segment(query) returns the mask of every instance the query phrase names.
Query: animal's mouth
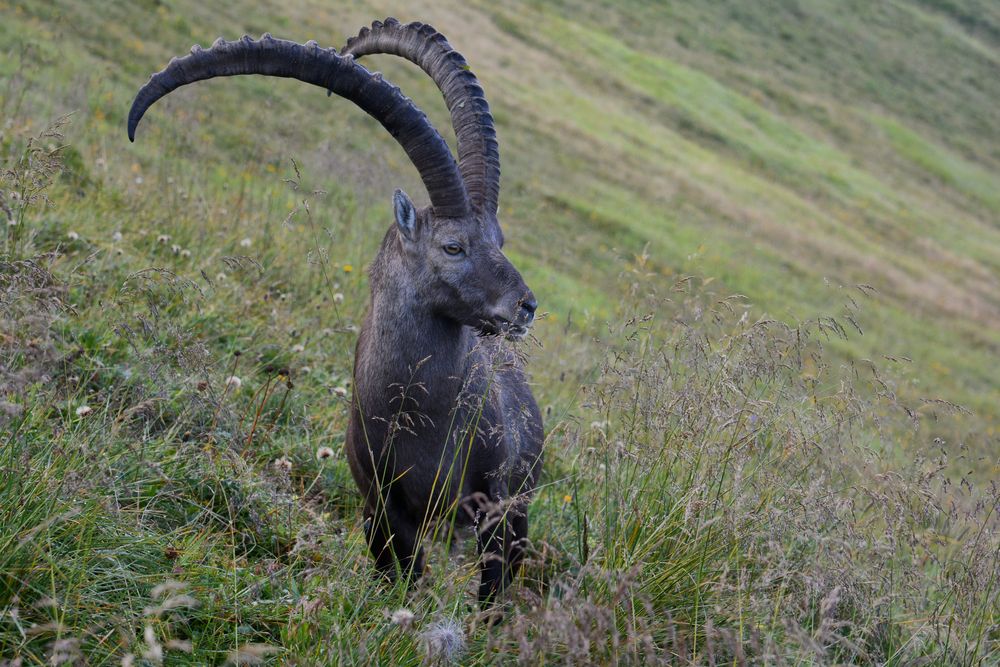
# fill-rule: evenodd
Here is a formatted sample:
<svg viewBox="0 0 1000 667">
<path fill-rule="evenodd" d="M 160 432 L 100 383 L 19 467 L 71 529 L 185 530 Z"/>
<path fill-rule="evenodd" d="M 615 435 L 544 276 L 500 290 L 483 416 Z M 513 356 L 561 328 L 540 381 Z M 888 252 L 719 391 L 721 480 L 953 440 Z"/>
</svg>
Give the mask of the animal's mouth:
<svg viewBox="0 0 1000 667">
<path fill-rule="evenodd" d="M 502 335 L 512 341 L 519 341 L 524 339 L 528 334 L 531 325 L 517 324 L 505 319 L 500 319 L 493 321 L 482 321 L 478 329 L 479 334 L 483 336 L 497 336 Z"/>
<path fill-rule="evenodd" d="M 527 335 L 529 330 L 528 326 L 516 324 L 509 324 L 504 332 L 508 340 L 517 341 L 524 339 Z"/>
</svg>

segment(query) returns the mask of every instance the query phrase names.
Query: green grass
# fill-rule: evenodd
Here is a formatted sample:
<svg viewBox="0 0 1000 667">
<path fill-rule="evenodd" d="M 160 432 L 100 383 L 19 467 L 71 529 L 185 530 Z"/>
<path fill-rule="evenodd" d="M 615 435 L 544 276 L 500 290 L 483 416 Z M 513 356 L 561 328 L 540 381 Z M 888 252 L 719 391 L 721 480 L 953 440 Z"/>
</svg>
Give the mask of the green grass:
<svg viewBox="0 0 1000 667">
<path fill-rule="evenodd" d="M 359 500 L 341 451 L 356 331 L 367 306 L 366 266 L 387 226 L 393 187 L 427 199 L 413 168 L 379 125 L 349 104 L 294 82 L 241 77 L 183 88 L 151 109 L 131 146 L 123 119 L 138 85 L 190 45 L 251 32 L 336 45 L 388 9 L 378 3 L 232 3 L 225 8 L 191 2 L 0 2 L 0 145 L 5 203 L 20 224 L 5 227 L 0 268 L 0 664 L 122 663 L 186 663 L 426 663 L 435 637 L 461 637 L 460 664 L 545 663 L 769 663 L 989 664 L 998 658 L 996 495 L 1000 334 L 999 14 L 993 4 L 962 1 L 692 3 L 586 0 L 440 3 L 415 16 L 440 28 L 473 64 L 494 107 L 503 153 L 502 217 L 510 254 L 546 310 L 528 354 L 536 394 L 546 416 L 547 456 L 542 488 L 531 508 L 533 553 L 501 627 L 487 629 L 475 606 L 476 560 L 469 546 L 431 549 L 431 574 L 416 592 L 373 580 L 361 530 Z M 436 90 L 418 69 L 388 57 L 373 60 L 448 136 L 449 121 Z M 69 113 L 63 137 L 40 133 Z"/>
</svg>

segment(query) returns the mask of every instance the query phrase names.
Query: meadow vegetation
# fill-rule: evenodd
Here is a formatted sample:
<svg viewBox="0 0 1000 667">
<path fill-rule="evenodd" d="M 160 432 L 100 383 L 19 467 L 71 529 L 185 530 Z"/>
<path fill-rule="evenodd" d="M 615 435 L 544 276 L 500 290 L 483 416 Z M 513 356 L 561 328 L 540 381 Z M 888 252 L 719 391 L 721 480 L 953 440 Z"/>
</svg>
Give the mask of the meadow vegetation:
<svg viewBox="0 0 1000 667">
<path fill-rule="evenodd" d="M 888 3 L 663 3 L 593 0 L 414 3 L 400 19 L 432 22 L 470 59 L 494 106 L 505 164 L 501 214 L 511 255 L 546 311 L 524 351 L 546 423 L 546 469 L 531 513 L 532 553 L 507 601 L 505 623 L 489 629 L 474 600 L 478 574 L 471 544 L 432 547 L 429 573 L 412 592 L 373 578 L 360 522 L 360 503 L 342 451 L 357 326 L 367 307 L 366 267 L 390 219 L 390 193 L 399 185 L 422 201 L 420 181 L 390 136 L 350 104 L 293 82 L 248 78 L 190 86 L 153 107 L 132 147 L 123 122 L 131 97 L 149 74 L 192 45 L 250 32 L 338 46 L 365 23 L 394 11 L 381 2 L 194 3 L 189 0 L 0 2 L 0 665 L 83 664 L 992 664 L 1000 660 L 1000 560 L 996 360 L 1000 342 L 1000 12 L 978 0 L 917 0 Z M 445 130 L 450 126 L 436 91 L 417 69 L 391 59 L 372 60 Z"/>
</svg>

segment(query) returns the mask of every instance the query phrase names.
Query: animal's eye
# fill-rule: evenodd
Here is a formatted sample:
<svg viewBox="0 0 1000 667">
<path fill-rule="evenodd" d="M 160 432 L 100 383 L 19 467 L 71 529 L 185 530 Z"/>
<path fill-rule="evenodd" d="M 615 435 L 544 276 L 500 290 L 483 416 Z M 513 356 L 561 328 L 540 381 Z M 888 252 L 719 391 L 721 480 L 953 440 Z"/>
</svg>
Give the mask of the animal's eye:
<svg viewBox="0 0 1000 667">
<path fill-rule="evenodd" d="M 464 252 L 462 246 L 456 243 L 449 243 L 443 246 L 444 251 L 449 255 L 455 256 L 460 254 Z"/>
</svg>

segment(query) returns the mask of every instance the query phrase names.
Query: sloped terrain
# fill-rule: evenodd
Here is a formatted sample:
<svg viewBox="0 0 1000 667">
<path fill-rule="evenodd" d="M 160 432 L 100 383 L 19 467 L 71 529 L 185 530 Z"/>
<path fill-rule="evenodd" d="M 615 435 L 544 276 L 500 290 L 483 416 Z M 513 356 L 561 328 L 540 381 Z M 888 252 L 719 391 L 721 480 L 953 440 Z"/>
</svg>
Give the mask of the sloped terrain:
<svg viewBox="0 0 1000 667">
<path fill-rule="evenodd" d="M 356 328 L 367 306 L 366 268 L 388 224 L 393 187 L 427 202 L 415 170 L 378 124 L 347 102 L 296 82 L 245 77 L 188 86 L 153 107 L 129 145 L 123 123 L 133 95 L 149 74 L 196 43 L 263 33 L 338 47 L 361 26 L 399 10 L 378 2 L 232 2 L 221 8 L 183 0 L 95 3 L 66 1 L 0 4 L 0 96 L 5 232 L 0 289 L 0 429 L 0 660 L 117 663 L 123 659 L 184 662 L 444 660 L 452 639 L 465 663 L 629 661 L 958 662 L 997 659 L 995 495 L 1000 379 L 1000 9 L 978 1 L 671 3 L 589 0 L 411 3 L 398 18 L 431 22 L 465 54 L 487 91 L 497 122 L 503 161 L 502 219 L 511 255 L 547 312 L 526 351 L 549 434 L 545 484 L 531 510 L 536 547 L 503 627 L 487 631 L 473 609 L 474 554 L 462 546 L 435 552 L 429 579 L 416 593 L 375 582 L 368 572 L 355 492 L 341 452 Z M 385 56 L 366 60 L 417 102 L 447 137 L 450 121 L 433 84 L 413 65 Z"/>
</svg>

